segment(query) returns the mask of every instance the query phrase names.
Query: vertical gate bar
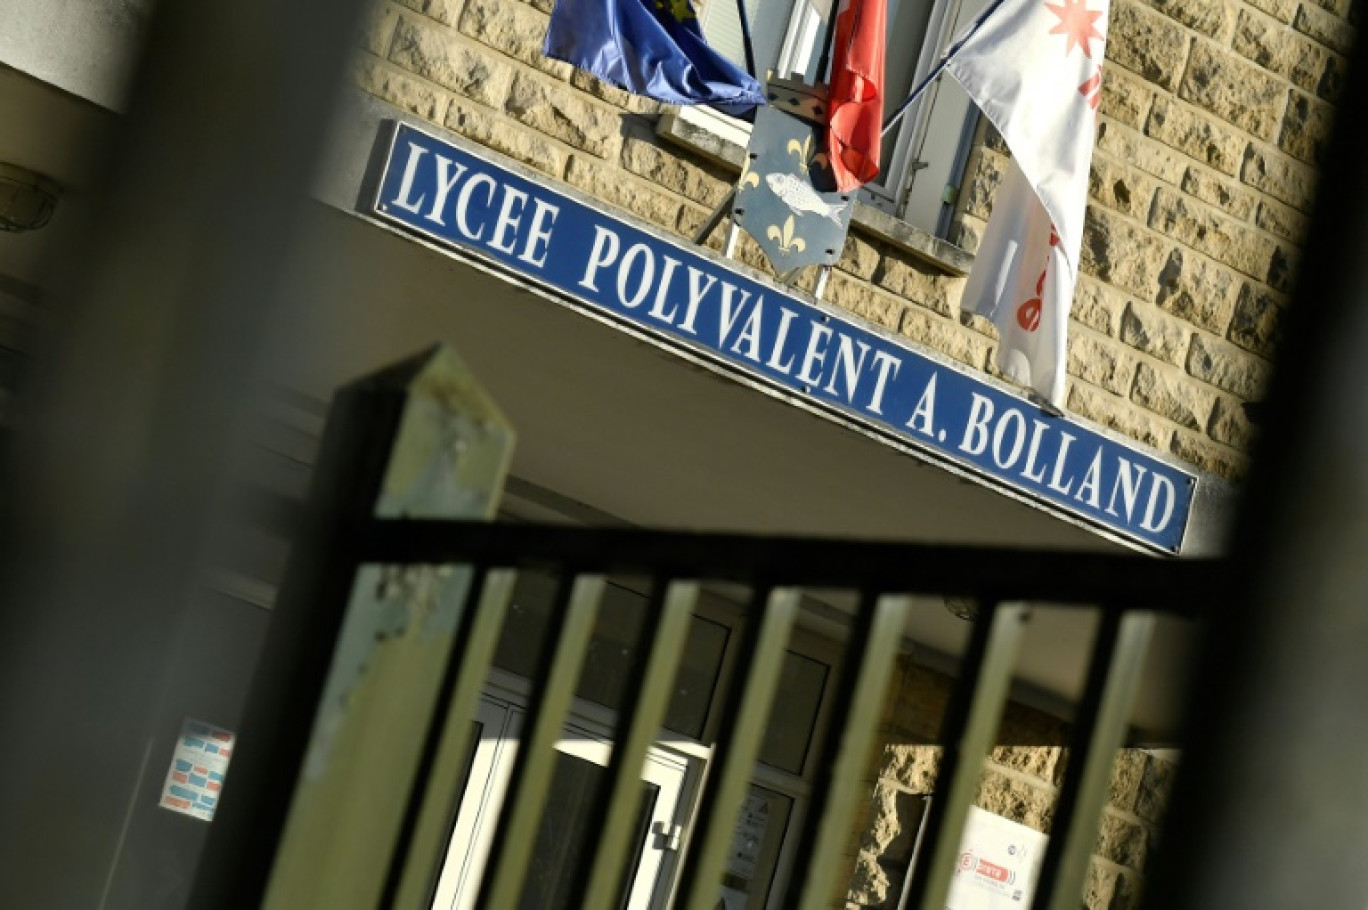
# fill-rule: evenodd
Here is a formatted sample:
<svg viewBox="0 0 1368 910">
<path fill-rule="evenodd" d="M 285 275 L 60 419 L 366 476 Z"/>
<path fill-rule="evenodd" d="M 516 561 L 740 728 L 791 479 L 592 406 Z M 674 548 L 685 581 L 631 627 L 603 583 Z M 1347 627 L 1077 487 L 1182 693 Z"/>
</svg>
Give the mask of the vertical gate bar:
<svg viewBox="0 0 1368 910">
<path fill-rule="evenodd" d="M 695 825 L 695 834 L 686 857 L 675 906 L 684 910 L 714 910 L 727 851 L 731 844 L 735 822 L 757 757 L 779 679 L 792 625 L 796 615 L 801 593 L 792 588 L 756 589 L 737 664 L 747 672 L 742 685 L 733 684 L 727 698 L 721 733 L 714 752 L 715 774 L 710 774 Z M 763 612 L 758 622 L 754 614 L 763 604 Z"/>
<path fill-rule="evenodd" d="M 619 891 L 642 793 L 641 774 L 649 746 L 657 737 L 674 690 L 676 675 L 688 637 L 689 625 L 700 589 L 697 581 L 670 582 L 657 620 L 648 624 L 653 633 L 644 674 L 624 705 L 608 771 L 612 784 L 602 818 L 588 830 L 601 832 L 592 865 L 579 871 L 571 889 L 567 907 L 610 907 Z"/>
<path fill-rule="evenodd" d="M 1098 825 L 1106 802 L 1115 757 L 1124 740 L 1155 621 L 1152 613 L 1133 612 L 1123 616 L 1115 610 L 1106 613 L 1095 644 L 1086 688 L 1080 708 L 1080 719 L 1074 730 L 1067 769 L 1033 904 L 1033 910 L 1076 910 L 1081 899 L 1090 859 L 1098 834 Z"/>
<path fill-rule="evenodd" d="M 824 775 L 813 795 L 798 850 L 798 864 L 808 863 L 808 873 L 799 894 L 791 894 L 787 904 L 805 910 L 822 910 L 830 905 L 839 866 L 830 859 L 842 855 L 849 839 L 856 803 L 867 766 L 869 750 L 882 712 L 888 684 L 902 641 L 902 633 L 912 600 L 903 595 L 885 595 L 872 602 L 872 609 L 863 608 L 859 642 L 853 641 L 842 672 L 842 692 L 837 703 L 837 716 L 847 718 L 839 737 L 830 736 L 818 772 Z"/>
<path fill-rule="evenodd" d="M 1029 616 L 1029 607 L 1020 601 L 994 604 L 991 616 L 977 619 L 967 658 L 944 721 L 942 738 L 944 751 L 926 824 L 926 839 L 930 849 L 913 876 L 907 906 L 917 908 L 944 908 L 968 813 L 979 786 L 981 768 L 999 726 L 1013 670 Z"/>
<path fill-rule="evenodd" d="M 555 647 L 548 668 L 535 682 L 529 706 L 525 740 L 519 747 L 502 812 L 494 834 L 476 905 L 482 908 L 512 908 L 517 906 L 554 768 L 556 750 L 593 631 L 605 587 L 603 575 L 576 575 L 561 617 L 553 617 L 548 629 L 549 645 Z"/>
<path fill-rule="evenodd" d="M 468 609 L 453 650 L 445 691 L 446 705 L 439 704 L 434 716 L 435 752 L 428 767 L 421 769 L 409 811 L 417 817 L 412 819 L 407 838 L 397 842 L 386 889 L 379 906 L 418 910 L 429 906 L 445 850 L 450 823 L 462 787 L 461 772 L 469 750 L 473 747 L 471 727 L 482 687 L 490 667 L 518 574 L 512 569 L 491 569 L 486 572 L 474 611 Z"/>
</svg>

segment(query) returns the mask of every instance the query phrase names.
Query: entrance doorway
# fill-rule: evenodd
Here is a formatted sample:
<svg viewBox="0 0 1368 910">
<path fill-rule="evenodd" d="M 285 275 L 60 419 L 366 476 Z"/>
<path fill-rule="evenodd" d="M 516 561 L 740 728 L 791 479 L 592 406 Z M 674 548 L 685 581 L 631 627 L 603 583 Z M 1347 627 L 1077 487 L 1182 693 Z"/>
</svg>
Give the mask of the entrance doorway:
<svg viewBox="0 0 1368 910">
<path fill-rule="evenodd" d="M 556 747 L 558 753 L 544 813 L 538 831 L 519 908 L 530 910 L 559 910 L 575 870 L 591 860 L 597 837 L 589 828 L 591 807 L 601 788 L 609 785 L 607 770 L 612 744 L 589 719 L 572 714 Z M 466 774 L 466 780 L 432 910 L 474 910 L 490 844 L 516 756 L 526 707 L 514 693 L 491 686 L 482 698 L 475 720 L 475 745 Z M 655 746 L 649 752 L 642 773 L 643 796 L 635 829 L 633 854 L 615 910 L 654 910 L 665 907 L 673 867 L 681 839 L 680 810 L 690 768 L 688 759 Z"/>
</svg>

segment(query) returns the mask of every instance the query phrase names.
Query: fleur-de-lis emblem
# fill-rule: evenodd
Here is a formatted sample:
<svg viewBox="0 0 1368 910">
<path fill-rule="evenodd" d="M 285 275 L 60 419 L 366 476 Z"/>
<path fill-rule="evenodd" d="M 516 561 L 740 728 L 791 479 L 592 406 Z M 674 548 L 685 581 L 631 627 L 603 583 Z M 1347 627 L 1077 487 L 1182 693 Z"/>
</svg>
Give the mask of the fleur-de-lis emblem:
<svg viewBox="0 0 1368 910">
<path fill-rule="evenodd" d="M 792 252 L 802 252 L 806 247 L 806 243 L 801 237 L 795 236 L 795 219 L 791 214 L 785 221 L 782 230 L 776 225 L 770 225 L 767 230 L 767 237 L 771 240 L 776 241 L 781 252 L 786 255 Z"/>
<path fill-rule="evenodd" d="M 738 187 L 743 189 L 747 186 L 758 187 L 760 182 L 760 176 L 751 171 L 751 158 L 748 156 L 738 183 Z"/>
<path fill-rule="evenodd" d="M 813 137 L 810 133 L 802 142 L 797 139 L 790 139 L 786 148 L 787 153 L 796 154 L 804 166 L 816 165 L 819 169 L 826 170 L 829 166 L 829 159 L 826 152 L 819 152 L 814 155 L 812 148 Z"/>
</svg>

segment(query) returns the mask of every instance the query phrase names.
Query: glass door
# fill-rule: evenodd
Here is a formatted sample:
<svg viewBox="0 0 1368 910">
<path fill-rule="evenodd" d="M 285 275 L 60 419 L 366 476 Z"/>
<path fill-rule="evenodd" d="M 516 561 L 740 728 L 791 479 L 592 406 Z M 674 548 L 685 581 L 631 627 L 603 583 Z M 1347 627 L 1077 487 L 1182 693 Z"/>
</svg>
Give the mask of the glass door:
<svg viewBox="0 0 1368 910">
<path fill-rule="evenodd" d="M 565 906 L 569 880 L 582 863 L 593 861 L 590 852 L 598 841 L 589 827 L 592 803 L 609 783 L 607 768 L 612 746 L 588 730 L 570 723 L 556 748 L 558 753 L 545 809 L 536 839 L 519 910 L 559 910 Z M 476 719 L 477 740 L 434 903 L 434 910 L 472 910 L 516 753 L 524 712 L 518 703 L 488 694 L 483 697 Z M 687 771 L 687 761 L 658 749 L 652 749 L 642 774 L 643 798 L 636 825 L 635 851 L 617 906 L 621 910 L 649 910 L 665 906 L 668 876 L 679 840 L 676 817 Z"/>
</svg>

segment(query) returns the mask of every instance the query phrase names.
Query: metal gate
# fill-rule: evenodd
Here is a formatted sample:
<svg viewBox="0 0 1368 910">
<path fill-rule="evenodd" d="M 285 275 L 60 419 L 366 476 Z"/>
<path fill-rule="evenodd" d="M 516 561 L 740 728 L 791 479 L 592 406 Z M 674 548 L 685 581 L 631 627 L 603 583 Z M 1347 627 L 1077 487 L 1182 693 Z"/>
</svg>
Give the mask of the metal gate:
<svg viewBox="0 0 1368 910">
<path fill-rule="evenodd" d="M 945 749 L 907 907 L 943 907 L 984 758 L 992 746 L 1032 601 L 1071 605 L 1101 616 L 1034 907 L 1076 909 L 1156 613 L 1192 617 L 1221 593 L 1220 564 L 1103 554 L 489 523 L 442 517 L 488 511 L 490 496 L 442 489 L 433 472 L 463 470 L 473 483 L 497 487 L 510 440 L 484 402 L 460 402 L 460 361 L 440 350 L 345 389 L 334 406 L 311 495 L 234 761 L 233 780 L 211 831 L 193 907 L 429 907 L 471 737 L 471 723 L 519 570 L 550 570 L 559 580 L 547 640 L 535 668 L 522 737 L 475 907 L 516 907 L 545 803 L 555 754 L 609 574 L 627 573 L 649 579 L 649 596 L 608 768 L 610 784 L 593 807 L 589 830 L 601 832 L 570 886 L 565 907 L 607 907 L 620 892 L 647 749 L 659 733 L 700 586 L 714 581 L 744 584 L 751 592 L 739 638 L 738 674 L 724 696 L 720 728 L 674 891 L 673 907 L 714 910 L 725 856 L 778 684 L 781 664 L 804 589 L 849 589 L 859 596 L 835 690 L 835 726 L 825 738 L 784 906 L 818 909 L 832 904 L 876 727 L 908 615 L 914 593 L 970 598 L 980 606 L 941 735 Z M 383 611 L 387 584 L 409 612 L 396 621 Z"/>
</svg>

